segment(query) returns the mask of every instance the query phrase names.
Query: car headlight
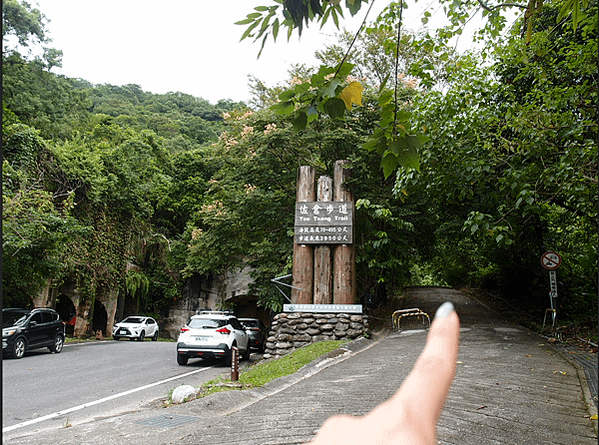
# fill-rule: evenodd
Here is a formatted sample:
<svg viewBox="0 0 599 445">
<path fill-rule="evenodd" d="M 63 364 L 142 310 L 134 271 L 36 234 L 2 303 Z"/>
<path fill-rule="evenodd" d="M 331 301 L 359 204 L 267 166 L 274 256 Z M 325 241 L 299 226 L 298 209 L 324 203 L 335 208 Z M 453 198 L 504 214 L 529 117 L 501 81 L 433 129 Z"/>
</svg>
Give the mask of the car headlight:
<svg viewBox="0 0 599 445">
<path fill-rule="evenodd" d="M 13 335 L 17 330 L 18 329 L 14 328 L 12 329 L 4 329 L 2 330 L 3 338 L 5 337 L 9 337 Z"/>
</svg>

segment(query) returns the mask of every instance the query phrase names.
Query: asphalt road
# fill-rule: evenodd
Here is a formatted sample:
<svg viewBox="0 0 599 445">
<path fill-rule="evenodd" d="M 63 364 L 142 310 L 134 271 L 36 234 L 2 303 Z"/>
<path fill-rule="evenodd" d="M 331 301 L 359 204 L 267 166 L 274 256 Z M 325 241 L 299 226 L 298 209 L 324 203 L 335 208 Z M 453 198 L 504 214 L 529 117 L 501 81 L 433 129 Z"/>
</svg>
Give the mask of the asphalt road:
<svg viewBox="0 0 599 445">
<path fill-rule="evenodd" d="M 67 344 L 60 354 L 53 354 L 46 349 L 32 350 L 19 360 L 4 359 L 2 363 L 2 388 L 3 394 L 2 425 L 3 431 L 25 432 L 42 429 L 50 422 L 55 424 L 58 419 L 65 424 L 103 417 L 137 409 L 167 395 L 170 390 L 182 384 L 198 385 L 217 376 L 230 373 L 230 368 L 217 361 L 191 360 L 187 366 L 179 366 L 176 361 L 176 342 L 128 341 L 110 341 Z"/>
</svg>

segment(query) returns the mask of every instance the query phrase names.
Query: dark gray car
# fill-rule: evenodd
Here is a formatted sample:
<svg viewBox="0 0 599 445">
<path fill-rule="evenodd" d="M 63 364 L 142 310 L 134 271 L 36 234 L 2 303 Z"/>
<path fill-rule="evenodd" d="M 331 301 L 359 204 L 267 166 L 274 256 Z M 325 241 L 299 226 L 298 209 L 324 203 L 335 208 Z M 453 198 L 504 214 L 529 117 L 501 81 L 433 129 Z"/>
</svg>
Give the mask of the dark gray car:
<svg viewBox="0 0 599 445">
<path fill-rule="evenodd" d="M 250 335 L 250 347 L 260 352 L 264 352 L 267 335 L 267 328 L 261 320 L 254 318 L 239 318 L 239 320 L 242 324 L 247 330 Z"/>
<path fill-rule="evenodd" d="M 3 335 L 2 348 L 3 346 L 3 356 L 8 356 L 19 359 L 24 355 L 26 350 L 47 347 L 51 352 L 60 353 L 64 345 L 65 333 L 65 323 L 61 320 L 59 315 L 55 310 L 48 308 L 36 308 L 31 310 L 15 308 L 7 308 L 2 310 L 3 327 L 2 331 Z"/>
</svg>

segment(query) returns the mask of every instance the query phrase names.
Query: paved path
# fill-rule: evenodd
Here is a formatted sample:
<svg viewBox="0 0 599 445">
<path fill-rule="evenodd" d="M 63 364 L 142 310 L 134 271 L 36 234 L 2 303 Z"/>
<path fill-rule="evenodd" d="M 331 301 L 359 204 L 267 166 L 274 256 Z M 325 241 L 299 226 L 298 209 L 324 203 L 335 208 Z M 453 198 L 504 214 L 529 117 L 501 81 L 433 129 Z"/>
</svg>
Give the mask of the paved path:
<svg viewBox="0 0 599 445">
<path fill-rule="evenodd" d="M 174 444 L 299 444 L 308 441 L 329 416 L 339 413 L 360 415 L 369 411 L 391 395 L 408 373 L 425 343 L 426 332 L 415 319 L 409 329 L 392 333 L 377 341 L 362 339 L 352 343 L 344 353 L 324 358 L 293 375 L 273 382 L 263 388 L 249 391 L 222 393 L 167 409 L 145 409 L 72 427 L 41 431 L 33 436 L 3 438 L 5 444 L 144 444 L 151 445 Z M 501 320 L 491 312 L 458 292 L 445 289 L 412 289 L 403 307 L 419 307 L 432 315 L 443 301 L 452 301 L 461 317 L 462 333 L 457 374 L 438 425 L 438 442 L 444 444 L 535 444 L 593 445 L 597 443 L 597 422 L 589 418 L 596 412 L 583 371 L 541 337 L 521 327 Z"/>
</svg>

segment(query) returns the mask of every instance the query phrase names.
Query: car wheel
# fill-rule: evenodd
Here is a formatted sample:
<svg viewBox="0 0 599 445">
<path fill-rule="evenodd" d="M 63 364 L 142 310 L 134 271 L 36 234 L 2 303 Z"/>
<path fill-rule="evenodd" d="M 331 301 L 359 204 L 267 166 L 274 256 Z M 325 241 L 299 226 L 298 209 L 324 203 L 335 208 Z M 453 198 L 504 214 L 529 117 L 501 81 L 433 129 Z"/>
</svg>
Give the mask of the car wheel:
<svg viewBox="0 0 599 445">
<path fill-rule="evenodd" d="M 62 351 L 64 344 L 64 339 L 62 335 L 58 334 L 54 339 L 54 342 L 52 346 L 48 348 L 51 352 L 58 353 Z"/>
<path fill-rule="evenodd" d="M 157 341 L 158 339 L 159 334 L 158 329 L 154 334 L 152 338 L 152 341 Z"/>
<path fill-rule="evenodd" d="M 22 338 L 18 338 L 15 342 L 12 349 L 12 357 L 18 359 L 22 358 L 25 352 L 26 348 L 26 343 L 24 339 Z"/>
<path fill-rule="evenodd" d="M 145 337 L 145 332 L 146 331 L 142 330 L 139 336 L 139 341 L 144 341 Z"/>
<path fill-rule="evenodd" d="M 177 354 L 177 363 L 180 365 L 185 365 L 188 363 L 188 359 L 189 359 L 186 355 L 182 354 Z"/>
<path fill-rule="evenodd" d="M 248 344 L 246 349 L 242 354 L 242 356 L 241 356 L 243 360 L 248 360 L 250 359 L 251 351 L 249 343 Z"/>
<path fill-rule="evenodd" d="M 120 339 L 120 337 L 114 336 L 113 335 L 113 339 L 116 341 L 119 341 Z"/>
</svg>

